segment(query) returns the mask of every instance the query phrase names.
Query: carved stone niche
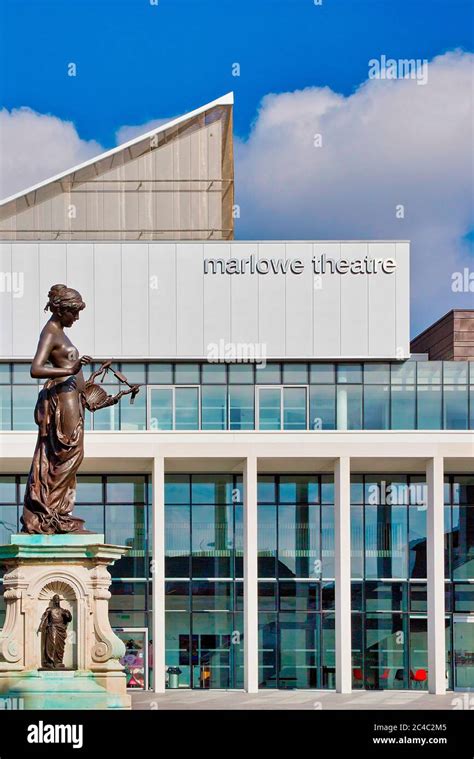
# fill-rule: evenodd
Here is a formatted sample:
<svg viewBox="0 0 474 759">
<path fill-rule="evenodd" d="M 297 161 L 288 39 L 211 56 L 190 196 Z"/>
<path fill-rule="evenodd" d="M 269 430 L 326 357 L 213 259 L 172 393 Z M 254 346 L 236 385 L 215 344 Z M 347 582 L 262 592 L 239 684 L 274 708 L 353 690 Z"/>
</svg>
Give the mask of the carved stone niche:
<svg viewBox="0 0 474 759">
<path fill-rule="evenodd" d="M 9 546 L 0 546 L 0 561 L 6 568 L 4 579 L 4 594 L 6 609 L 5 626 L 0 632 L 0 695 L 13 694 L 17 697 L 25 697 L 25 708 L 130 708 L 130 698 L 127 694 L 124 670 L 119 660 L 125 654 L 125 645 L 111 629 L 108 614 L 111 578 L 108 568 L 128 550 L 121 546 L 106 545 L 101 535 L 70 535 L 13 535 Z M 67 629 L 67 636 L 63 662 L 67 672 L 60 670 L 42 671 L 42 636 L 39 629 L 42 616 L 56 593 L 60 598 L 60 605 L 71 612 L 72 619 Z M 34 678 L 35 696 L 27 696 Z M 61 694 L 62 687 L 64 699 L 56 701 L 54 694 Z M 43 700 L 37 695 L 39 690 L 43 695 Z"/>
</svg>

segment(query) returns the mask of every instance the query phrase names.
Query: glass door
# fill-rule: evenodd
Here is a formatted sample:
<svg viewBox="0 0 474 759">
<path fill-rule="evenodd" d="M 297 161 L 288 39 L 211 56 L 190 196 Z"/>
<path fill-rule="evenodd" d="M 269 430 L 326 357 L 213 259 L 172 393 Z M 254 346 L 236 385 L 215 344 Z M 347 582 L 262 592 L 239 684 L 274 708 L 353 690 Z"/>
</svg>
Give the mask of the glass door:
<svg viewBox="0 0 474 759">
<path fill-rule="evenodd" d="M 454 666 L 454 690 L 466 691 L 470 691 L 474 690 L 474 615 L 470 616 L 454 615 L 453 646 L 454 654 L 453 658 Z"/>
<path fill-rule="evenodd" d="M 147 628 L 119 628 L 114 630 L 118 636 L 125 644 L 126 650 L 124 656 L 120 659 L 120 663 L 124 666 L 127 680 L 127 689 L 134 690 L 148 690 L 148 667 L 149 655 L 148 632 Z"/>
</svg>

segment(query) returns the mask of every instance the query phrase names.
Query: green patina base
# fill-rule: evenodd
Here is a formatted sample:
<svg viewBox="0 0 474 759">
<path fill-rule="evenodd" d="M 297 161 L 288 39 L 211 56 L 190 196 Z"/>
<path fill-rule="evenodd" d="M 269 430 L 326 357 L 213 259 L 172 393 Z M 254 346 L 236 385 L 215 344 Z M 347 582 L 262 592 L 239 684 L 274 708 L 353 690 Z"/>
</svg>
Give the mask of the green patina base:
<svg viewBox="0 0 474 759">
<path fill-rule="evenodd" d="M 21 698 L 24 709 L 29 710 L 79 710 L 130 709 L 130 697 L 117 694 L 110 693 L 96 682 L 94 674 L 89 671 L 47 671 L 32 670 L 22 673 L 0 673 L 0 699 L 15 699 L 14 704 Z"/>
<path fill-rule="evenodd" d="M 5 576 L 6 590 L 14 590 L 9 602 L 13 613 L 9 630 L 0 630 L 0 699 L 10 699 L 15 703 L 21 701 L 23 708 L 31 710 L 101 710 L 108 709 L 129 710 L 132 706 L 130 696 L 126 691 L 126 682 L 122 667 L 117 666 L 123 644 L 113 633 L 108 623 L 107 600 L 103 598 L 104 580 L 98 570 L 111 565 L 127 552 L 127 547 L 107 544 L 102 533 L 81 534 L 75 533 L 48 535 L 19 533 L 11 536 L 9 545 L 0 545 L 0 562 L 7 570 Z M 56 576 L 58 581 L 76 590 L 75 622 L 82 620 L 82 633 L 77 635 L 83 655 L 77 657 L 80 662 L 90 661 L 89 649 L 97 642 L 94 631 L 112 646 L 110 656 L 93 669 L 40 670 L 39 641 L 37 637 L 38 615 L 47 601 L 38 599 L 39 588 L 56 581 Z M 23 654 L 18 658 L 15 649 L 16 639 Z M 93 609 L 94 621 L 88 621 L 89 608 Z M 78 613 L 79 603 L 82 603 L 82 612 Z M 29 601 L 24 607 L 24 598 Z"/>
</svg>

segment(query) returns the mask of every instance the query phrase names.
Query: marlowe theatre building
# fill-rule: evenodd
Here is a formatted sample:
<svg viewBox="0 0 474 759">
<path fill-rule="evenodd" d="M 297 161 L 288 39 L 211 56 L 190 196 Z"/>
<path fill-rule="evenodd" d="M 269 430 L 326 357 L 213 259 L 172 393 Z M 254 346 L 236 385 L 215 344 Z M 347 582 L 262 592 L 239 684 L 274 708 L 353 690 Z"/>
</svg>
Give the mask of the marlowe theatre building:
<svg viewBox="0 0 474 759">
<path fill-rule="evenodd" d="M 130 552 L 112 568 L 111 622 L 127 644 L 126 664 L 129 688 L 284 689 L 428 689 L 433 693 L 474 688 L 474 314 L 453 310 L 413 341 L 409 341 L 409 243 L 405 241 L 233 241 L 234 187 L 232 140 L 232 95 L 228 95 L 5 200 L 0 207 L 2 291 L 0 295 L 0 531 L 3 544 L 18 530 L 24 486 L 36 439 L 33 411 L 40 386 L 28 368 L 46 317 L 43 310 L 50 285 L 61 282 L 80 291 L 87 305 L 69 335 L 80 352 L 99 362 L 110 357 L 130 381 L 143 384 L 133 406 L 125 396 L 119 404 L 88 416 L 84 459 L 78 479 L 75 513 L 110 543 L 126 545 Z M 107 376 L 105 389 L 116 392 L 115 378 Z"/>
</svg>

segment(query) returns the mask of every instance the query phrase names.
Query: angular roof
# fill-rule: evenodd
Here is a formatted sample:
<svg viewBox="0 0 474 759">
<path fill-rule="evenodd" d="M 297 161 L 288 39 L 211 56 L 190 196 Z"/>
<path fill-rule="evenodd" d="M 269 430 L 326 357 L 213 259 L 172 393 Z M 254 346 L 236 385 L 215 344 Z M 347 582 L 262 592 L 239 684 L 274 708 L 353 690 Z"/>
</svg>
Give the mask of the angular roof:
<svg viewBox="0 0 474 759">
<path fill-rule="evenodd" d="M 219 192 L 233 200 L 232 114 L 233 96 L 232 92 L 179 117 L 166 122 L 120 145 L 0 201 L 0 238 L 5 239 L 77 239 L 81 231 L 90 239 L 90 233 L 112 234 L 111 239 L 163 239 L 163 235 L 170 231 L 171 239 L 176 239 L 181 229 L 158 229 L 156 223 L 142 230 L 126 225 L 111 229 L 110 215 L 103 209 L 96 211 L 93 230 L 85 221 L 87 213 L 82 213 L 82 229 L 75 222 L 69 224 L 62 206 L 58 205 L 57 196 L 67 196 L 70 205 L 74 193 L 85 197 L 87 193 L 108 194 L 111 202 L 120 195 L 122 200 L 132 194 L 143 196 L 158 192 L 170 194 L 188 193 L 195 194 L 194 205 L 202 204 L 203 194 Z M 191 147 L 186 143 L 186 149 L 174 146 L 174 155 L 167 161 L 157 159 L 153 164 L 138 164 L 137 160 L 172 142 L 185 141 L 191 134 L 218 122 L 221 119 L 218 145 L 200 137 Z M 216 238 L 212 233 L 218 230 L 209 221 L 209 229 L 199 228 L 192 222 L 186 232 Z M 229 240 L 233 235 L 233 226 L 227 209 L 225 223 L 220 222 L 222 237 Z M 55 207 L 45 207 L 40 211 L 33 212 L 34 208 L 56 198 Z M 162 210 L 146 211 L 157 219 L 162 218 Z M 193 160 L 186 158 L 189 151 L 200 154 Z M 101 212 L 103 229 L 97 220 Z M 211 214 L 213 223 L 216 215 L 214 210 Z M 111 215 L 116 215 L 116 208 L 112 208 Z M 134 162 L 134 171 L 129 167 Z M 101 236 L 97 239 L 109 239 Z"/>
</svg>

